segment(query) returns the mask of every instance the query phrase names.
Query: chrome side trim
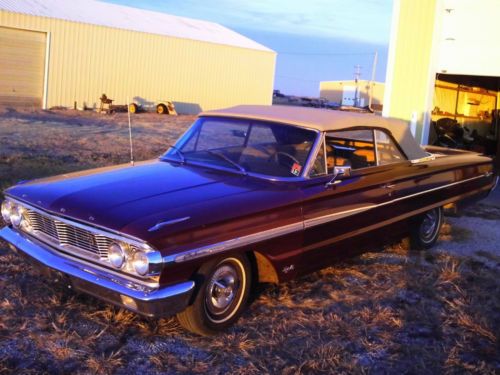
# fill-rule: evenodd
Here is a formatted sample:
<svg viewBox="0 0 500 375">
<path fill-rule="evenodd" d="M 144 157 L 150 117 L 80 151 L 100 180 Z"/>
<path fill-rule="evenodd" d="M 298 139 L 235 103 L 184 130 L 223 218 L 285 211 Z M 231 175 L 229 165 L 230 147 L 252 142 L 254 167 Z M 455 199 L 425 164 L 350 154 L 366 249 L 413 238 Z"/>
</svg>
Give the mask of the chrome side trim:
<svg viewBox="0 0 500 375">
<path fill-rule="evenodd" d="M 277 237 L 304 229 L 304 224 L 301 222 L 296 223 L 267 230 L 245 236 L 239 237 L 211 245 L 209 245 L 164 257 L 163 260 L 166 263 L 179 263 L 219 253 L 227 250 L 236 248 L 263 241 L 269 239 Z"/>
<path fill-rule="evenodd" d="M 409 161 L 413 164 L 417 164 L 418 163 L 432 161 L 436 159 L 436 156 L 434 154 L 430 154 L 429 152 L 429 155 L 425 157 L 417 159 L 413 159 Z"/>
<path fill-rule="evenodd" d="M 378 207 L 388 205 L 399 201 L 418 196 L 431 192 L 439 190 L 458 185 L 464 183 L 476 180 L 482 178 L 487 177 L 485 174 L 483 175 L 477 176 L 475 177 L 445 185 L 420 192 L 403 197 L 394 199 L 388 202 L 386 202 L 376 205 L 376 207 Z"/>
<path fill-rule="evenodd" d="M 332 221 L 337 220 L 360 213 L 366 211 L 371 210 L 379 205 L 372 204 L 349 210 L 335 213 L 314 218 L 310 219 L 304 221 L 304 228 L 308 228 Z"/>
<path fill-rule="evenodd" d="M 383 203 L 377 204 L 371 204 L 354 209 L 349 210 L 331 214 L 311 219 L 309 219 L 304 221 L 304 227 L 307 228 L 322 224 L 327 222 L 336 220 L 376 208 L 381 207 L 388 205 L 407 199 L 415 197 L 435 191 L 443 189 L 482 178 L 487 177 L 487 175 L 486 174 L 456 182 L 427 190 L 391 200 Z"/>
<path fill-rule="evenodd" d="M 156 231 L 160 229 L 165 226 L 172 225 L 189 220 L 192 218 L 189 216 L 185 217 L 170 220 L 161 222 L 159 222 L 155 225 L 147 230 L 150 232 Z"/>
<path fill-rule="evenodd" d="M 267 240 L 287 234 L 347 217 L 379 207 L 385 206 L 396 202 L 425 194 L 430 192 L 447 188 L 486 177 L 486 174 L 434 188 L 379 204 L 371 204 L 353 209 L 310 219 L 300 222 L 248 235 L 201 247 L 164 257 L 163 260 L 166 263 L 179 263 L 219 253 L 224 251 L 241 247 Z"/>
</svg>

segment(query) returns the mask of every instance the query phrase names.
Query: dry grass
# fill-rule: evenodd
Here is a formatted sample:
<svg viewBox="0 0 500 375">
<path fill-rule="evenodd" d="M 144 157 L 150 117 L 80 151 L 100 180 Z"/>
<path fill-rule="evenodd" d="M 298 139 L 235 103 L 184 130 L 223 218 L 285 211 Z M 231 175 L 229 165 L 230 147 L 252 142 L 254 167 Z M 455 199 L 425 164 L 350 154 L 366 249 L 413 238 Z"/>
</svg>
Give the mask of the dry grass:
<svg viewBox="0 0 500 375">
<path fill-rule="evenodd" d="M 492 374 L 500 372 L 500 287 L 498 269 L 475 259 L 432 252 L 423 254 L 409 251 L 406 241 L 388 247 L 382 252 L 374 251 L 300 279 L 278 286 L 266 286 L 255 292 L 255 299 L 237 325 L 224 334 L 209 338 L 201 338 L 184 332 L 173 319 L 148 320 L 104 304 L 91 297 L 74 293 L 60 284 L 48 283 L 18 257 L 6 251 L 4 244 L 0 244 L 0 373 L 75 373 L 79 374 L 140 373 L 322 374 L 341 373 L 349 374 L 462 373 Z M 65 147 L 64 139 L 70 134 L 80 134 L 79 127 L 61 124 L 65 128 L 56 153 L 60 160 L 84 152 L 71 146 Z M 15 162 L 6 168 L 16 176 L 26 175 L 33 171 L 31 161 L 25 171 L 23 152 L 18 151 Z M 460 241 L 464 235 L 451 226 L 443 231 L 443 241 Z M 96 149 L 107 150 L 105 144 L 124 137 L 120 125 L 109 124 L 117 133 Z M 30 152 L 49 153 L 49 147 L 43 147 L 43 140 L 37 140 Z M 10 150 L 21 146 L 14 141 L 0 151 L 4 158 L 12 158 Z M 143 126 L 144 140 L 161 131 Z M 79 156 L 75 156 L 74 168 L 91 166 Z M 97 157 L 96 165 L 114 160 L 115 156 L 109 158 Z M 37 126 L 57 129 L 60 124 L 47 123 Z M 3 142 L 17 136 L 0 134 Z M 13 178 L 10 174 L 2 174 L 2 182 Z M 88 124 L 88 130 L 101 127 Z M 466 232 L 467 237 L 475 234 Z"/>
<path fill-rule="evenodd" d="M 200 338 L 184 332 L 173 319 L 148 320 L 106 305 L 90 297 L 78 295 L 60 285 L 47 284 L 17 257 L 2 255 L 0 269 L 4 285 L 0 310 L 0 362 L 6 372 L 32 371 L 54 373 L 136 373 L 175 372 L 198 373 L 368 373 L 496 373 L 499 369 L 500 288 L 497 271 L 470 260 L 438 254 L 431 264 L 410 251 L 403 259 L 398 253 L 400 244 L 386 248 L 383 253 L 370 253 L 289 283 L 262 288 L 239 323 L 225 334 L 210 338 Z M 8 262 L 14 262 L 23 271 L 12 273 L 3 266 Z"/>
<path fill-rule="evenodd" d="M 84 169 L 120 163 L 130 162 L 128 123 L 127 113 L 120 113 L 109 115 L 101 115 L 93 112 L 59 111 L 17 112 L 0 108 L 0 191 L 20 180 L 30 179 Z M 194 116 L 163 116 L 151 113 L 132 116 L 135 160 L 144 160 L 157 157 L 168 149 L 167 145 L 174 142 L 193 120 Z"/>
</svg>

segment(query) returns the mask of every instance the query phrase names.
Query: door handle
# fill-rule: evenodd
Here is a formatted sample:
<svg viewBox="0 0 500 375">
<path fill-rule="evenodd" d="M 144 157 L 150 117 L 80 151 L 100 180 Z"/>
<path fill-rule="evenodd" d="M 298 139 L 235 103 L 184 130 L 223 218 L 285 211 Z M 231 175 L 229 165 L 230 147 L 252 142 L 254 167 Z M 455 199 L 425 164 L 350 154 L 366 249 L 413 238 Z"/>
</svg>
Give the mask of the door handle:
<svg viewBox="0 0 500 375">
<path fill-rule="evenodd" d="M 381 188 L 388 189 L 394 189 L 396 186 L 396 184 L 385 184 L 381 186 L 383 187 Z"/>
</svg>

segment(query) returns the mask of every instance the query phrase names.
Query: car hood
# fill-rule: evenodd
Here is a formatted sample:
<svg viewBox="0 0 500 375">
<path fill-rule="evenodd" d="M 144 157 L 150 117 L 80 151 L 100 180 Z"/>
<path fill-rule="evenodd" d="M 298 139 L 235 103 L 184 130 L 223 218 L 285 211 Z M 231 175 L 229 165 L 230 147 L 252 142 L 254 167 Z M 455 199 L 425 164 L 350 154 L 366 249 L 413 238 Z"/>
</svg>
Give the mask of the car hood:
<svg viewBox="0 0 500 375">
<path fill-rule="evenodd" d="M 135 166 L 125 165 L 109 168 L 104 168 L 47 178 L 19 184 L 7 190 L 6 194 L 54 214 L 144 238 L 144 232 L 161 221 L 178 219 L 191 216 L 192 206 L 212 200 L 250 192 L 258 188 L 255 184 L 248 183 L 247 177 L 207 168 L 195 167 L 160 161 L 150 161 L 136 164 Z"/>
</svg>

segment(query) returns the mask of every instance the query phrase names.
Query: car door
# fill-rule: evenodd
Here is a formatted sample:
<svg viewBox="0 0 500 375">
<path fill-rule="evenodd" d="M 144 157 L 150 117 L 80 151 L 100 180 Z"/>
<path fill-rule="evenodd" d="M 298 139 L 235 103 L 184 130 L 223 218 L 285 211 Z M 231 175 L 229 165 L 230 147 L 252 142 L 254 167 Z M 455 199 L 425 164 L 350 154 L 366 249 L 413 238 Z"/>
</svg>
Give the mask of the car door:
<svg viewBox="0 0 500 375">
<path fill-rule="evenodd" d="M 304 226 L 303 267 L 309 271 L 323 267 L 334 260 L 347 255 L 345 248 L 336 245 L 346 240 L 378 228 L 391 220 L 391 212 L 384 208 L 393 198 L 393 194 L 397 186 L 394 182 L 397 178 L 398 170 L 409 163 L 402 152 L 396 147 L 396 156 L 389 160 L 383 161 L 376 141 L 378 137 L 375 129 L 364 128 L 345 131 L 336 131 L 325 134 L 323 149 L 318 152 L 311 177 L 303 187 L 304 201 L 303 206 Z M 333 182 L 335 166 L 350 169 L 349 175 L 337 176 Z M 352 253 L 362 249 L 355 248 L 347 252 Z M 319 173 L 322 169 L 323 164 L 325 173 Z"/>
</svg>

